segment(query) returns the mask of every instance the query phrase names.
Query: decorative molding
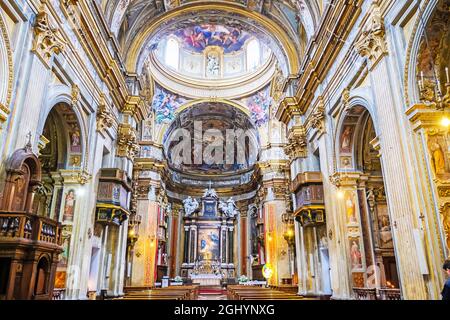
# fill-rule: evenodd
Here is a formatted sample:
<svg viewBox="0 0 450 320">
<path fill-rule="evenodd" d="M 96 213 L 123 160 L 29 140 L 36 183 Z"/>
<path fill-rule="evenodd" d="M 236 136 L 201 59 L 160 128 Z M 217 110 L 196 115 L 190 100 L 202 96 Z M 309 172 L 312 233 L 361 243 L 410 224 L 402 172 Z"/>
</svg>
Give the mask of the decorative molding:
<svg viewBox="0 0 450 320">
<path fill-rule="evenodd" d="M 385 39 L 385 33 L 384 20 L 380 9 L 378 5 L 378 1 L 374 1 L 372 4 L 372 8 L 370 18 L 370 22 L 367 28 L 364 30 L 355 44 L 355 48 L 360 55 L 369 59 L 370 63 L 370 69 L 373 69 L 381 59 L 385 55 L 388 53 L 386 40 Z"/>
<path fill-rule="evenodd" d="M 117 156 L 122 157 L 126 157 L 131 160 L 133 160 L 139 150 L 139 145 L 138 147 L 136 133 L 133 127 L 128 123 L 123 123 L 119 125 L 118 132 L 117 147 L 118 145 L 117 152 Z"/>
<path fill-rule="evenodd" d="M 59 54 L 64 50 L 66 43 L 62 37 L 58 28 L 53 27 L 49 21 L 48 14 L 43 10 L 37 14 L 36 18 L 36 22 L 34 28 L 34 35 L 33 46 L 32 50 L 41 60 L 47 68 L 50 68 L 50 61 L 54 53 L 55 54 Z"/>
<path fill-rule="evenodd" d="M 97 111 L 97 118 L 96 116 L 97 124 L 97 131 L 100 132 L 108 128 L 111 128 L 114 122 L 114 118 L 106 103 L 106 101 L 105 94 L 101 93 L 100 98 L 100 102 Z"/>
<path fill-rule="evenodd" d="M 301 110 L 298 99 L 295 97 L 285 97 L 281 102 L 276 113 L 276 118 L 287 125 L 291 119 L 295 116 L 300 116 L 304 113 Z"/>
<path fill-rule="evenodd" d="M 78 85 L 76 84 L 72 84 L 71 93 L 71 102 L 72 106 L 74 106 L 78 103 L 80 96 L 80 89 Z"/>
<path fill-rule="evenodd" d="M 325 105 L 323 99 L 323 97 L 319 97 L 319 101 L 318 105 L 312 113 L 311 115 L 310 122 L 311 126 L 313 129 L 317 129 L 320 133 L 324 133 L 325 131 L 325 122 L 324 124 L 325 116 Z"/>
<path fill-rule="evenodd" d="M 307 141 L 306 130 L 303 125 L 295 125 L 289 129 L 288 134 L 288 144 L 284 148 L 285 153 L 287 154 L 291 161 L 292 161 L 298 158 L 302 158 L 307 157 Z"/>
</svg>

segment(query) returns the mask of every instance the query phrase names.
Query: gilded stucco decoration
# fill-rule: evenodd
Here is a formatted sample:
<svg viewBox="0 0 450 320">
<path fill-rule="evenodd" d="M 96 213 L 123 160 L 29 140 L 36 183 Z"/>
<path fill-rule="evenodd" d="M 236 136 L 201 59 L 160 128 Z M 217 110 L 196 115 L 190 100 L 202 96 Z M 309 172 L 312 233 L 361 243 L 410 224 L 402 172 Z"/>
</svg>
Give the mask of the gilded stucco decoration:
<svg viewBox="0 0 450 320">
<path fill-rule="evenodd" d="M 108 107 L 106 101 L 105 95 L 102 93 L 100 97 L 100 100 L 99 105 L 97 111 L 97 131 L 102 131 L 108 128 L 111 128 L 114 123 L 114 117 L 111 111 Z"/>
<path fill-rule="evenodd" d="M 53 55 L 61 53 L 64 49 L 66 42 L 62 37 L 58 28 L 54 27 L 49 20 L 48 14 L 43 10 L 38 13 L 36 17 L 36 22 L 34 28 L 34 34 L 33 49 L 32 49 L 46 66 L 49 67 L 50 61 Z"/>
<path fill-rule="evenodd" d="M 126 123 L 120 124 L 118 129 L 117 152 L 117 156 L 122 157 L 126 157 L 132 160 L 138 154 L 139 148 L 137 142 L 137 138 L 135 130 L 130 124 Z"/>
<path fill-rule="evenodd" d="M 284 148 L 285 152 L 291 160 L 294 160 L 301 157 L 303 158 L 307 156 L 307 141 L 306 130 L 303 125 L 296 125 L 291 128 L 288 133 L 288 144 Z"/>
</svg>

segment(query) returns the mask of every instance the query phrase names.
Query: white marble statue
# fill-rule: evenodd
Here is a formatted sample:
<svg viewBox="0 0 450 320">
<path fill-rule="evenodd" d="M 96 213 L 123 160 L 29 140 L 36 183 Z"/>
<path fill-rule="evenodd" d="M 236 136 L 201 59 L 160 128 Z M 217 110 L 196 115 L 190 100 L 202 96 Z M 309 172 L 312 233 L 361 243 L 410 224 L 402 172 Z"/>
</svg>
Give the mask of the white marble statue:
<svg viewBox="0 0 450 320">
<path fill-rule="evenodd" d="M 238 213 L 237 207 L 234 200 L 231 198 L 229 198 L 226 202 L 224 201 L 220 201 L 219 204 L 219 209 L 224 213 L 226 217 L 232 218 L 236 216 Z"/>
<path fill-rule="evenodd" d="M 205 189 L 205 191 L 203 195 L 203 198 L 208 197 L 218 198 L 218 196 L 215 190 L 216 189 L 212 189 L 211 186 L 207 189 Z"/>
<path fill-rule="evenodd" d="M 199 205 L 199 204 L 196 199 L 189 196 L 189 197 L 184 200 L 183 201 L 185 213 L 185 216 L 190 216 L 198 209 Z"/>
</svg>

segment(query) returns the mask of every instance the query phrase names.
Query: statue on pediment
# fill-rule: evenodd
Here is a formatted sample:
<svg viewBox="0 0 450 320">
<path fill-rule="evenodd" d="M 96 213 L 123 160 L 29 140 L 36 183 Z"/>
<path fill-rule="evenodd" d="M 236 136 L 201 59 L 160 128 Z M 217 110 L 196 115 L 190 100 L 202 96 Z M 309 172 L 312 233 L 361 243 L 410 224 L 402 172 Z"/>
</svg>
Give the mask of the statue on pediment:
<svg viewBox="0 0 450 320">
<path fill-rule="evenodd" d="M 189 197 L 184 200 L 183 201 L 185 216 L 188 217 L 190 216 L 198 209 L 199 205 L 199 204 L 196 199 L 189 196 Z"/>
<path fill-rule="evenodd" d="M 226 201 L 220 201 L 219 204 L 219 208 L 223 213 L 226 217 L 230 218 L 234 218 L 239 213 L 237 209 L 237 207 L 234 200 L 231 198 L 230 198 Z"/>
</svg>

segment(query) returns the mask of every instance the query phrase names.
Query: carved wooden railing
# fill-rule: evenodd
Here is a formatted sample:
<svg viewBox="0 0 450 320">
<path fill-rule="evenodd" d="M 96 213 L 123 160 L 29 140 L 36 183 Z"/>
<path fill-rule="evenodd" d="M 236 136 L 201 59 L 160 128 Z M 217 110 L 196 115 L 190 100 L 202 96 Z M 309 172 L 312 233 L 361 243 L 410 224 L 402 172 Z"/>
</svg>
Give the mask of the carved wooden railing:
<svg viewBox="0 0 450 320">
<path fill-rule="evenodd" d="M 65 290 L 67 289 L 59 289 L 55 288 L 53 291 L 52 296 L 52 300 L 64 300 L 65 298 Z"/>
<path fill-rule="evenodd" d="M 60 245 L 62 244 L 61 233 L 61 224 L 51 219 L 30 213 L 22 212 L 10 212 L 0 211 L 0 238 L 6 238 L 12 240 L 26 239 L 30 240 Z"/>
<path fill-rule="evenodd" d="M 382 288 L 374 289 L 376 288 L 353 288 L 353 291 L 357 300 L 400 300 L 402 299 L 400 291 L 400 289 Z"/>
<path fill-rule="evenodd" d="M 358 300 L 377 300 L 377 293 L 375 287 L 374 289 L 366 288 L 353 288 L 353 292 L 355 293 L 355 298 Z"/>
<path fill-rule="evenodd" d="M 395 289 L 381 288 L 383 289 L 379 289 L 379 293 L 381 301 L 382 300 L 401 300 L 401 294 L 400 289 Z"/>
</svg>

